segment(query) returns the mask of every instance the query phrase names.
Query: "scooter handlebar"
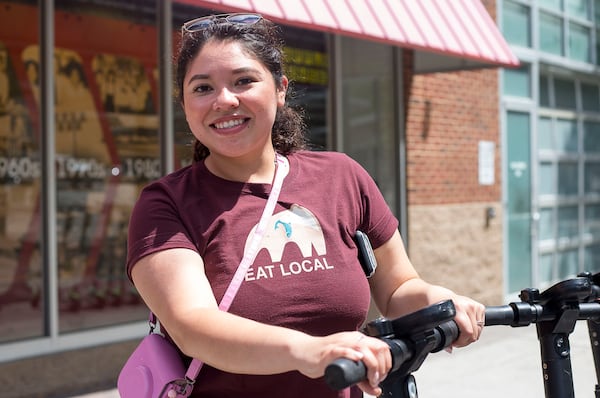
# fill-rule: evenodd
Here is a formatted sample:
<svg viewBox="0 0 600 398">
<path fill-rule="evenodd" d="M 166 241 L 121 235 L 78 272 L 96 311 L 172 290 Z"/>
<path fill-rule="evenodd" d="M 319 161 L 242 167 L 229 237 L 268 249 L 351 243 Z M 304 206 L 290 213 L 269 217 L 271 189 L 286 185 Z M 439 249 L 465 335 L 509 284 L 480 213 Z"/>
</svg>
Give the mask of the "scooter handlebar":
<svg viewBox="0 0 600 398">
<path fill-rule="evenodd" d="M 561 308 L 552 308 L 539 304 L 534 304 L 523 302 L 515 302 L 507 305 L 497 306 L 487 306 L 485 312 L 485 326 L 502 325 L 508 325 L 514 327 L 527 326 L 533 323 L 555 320 L 560 315 Z M 600 302 L 592 302 L 590 303 L 578 303 L 578 320 L 592 319 L 596 319 L 600 317 Z"/>
<path fill-rule="evenodd" d="M 355 361 L 345 358 L 339 358 L 328 365 L 325 371 L 325 381 L 328 386 L 335 390 L 341 390 L 358 383 L 366 378 L 367 371 L 363 361 Z M 415 355 L 415 345 L 410 336 L 402 338 L 382 338 L 390 347 L 390 352 L 392 356 L 392 368 L 388 374 L 391 374 L 399 369 L 404 364 L 411 360 Z M 458 338 L 459 332 L 458 327 L 455 322 L 452 320 L 439 325 L 433 329 L 432 337 L 434 341 L 429 352 L 437 352 L 449 346 Z M 410 371 L 417 370 L 411 368 Z"/>
</svg>

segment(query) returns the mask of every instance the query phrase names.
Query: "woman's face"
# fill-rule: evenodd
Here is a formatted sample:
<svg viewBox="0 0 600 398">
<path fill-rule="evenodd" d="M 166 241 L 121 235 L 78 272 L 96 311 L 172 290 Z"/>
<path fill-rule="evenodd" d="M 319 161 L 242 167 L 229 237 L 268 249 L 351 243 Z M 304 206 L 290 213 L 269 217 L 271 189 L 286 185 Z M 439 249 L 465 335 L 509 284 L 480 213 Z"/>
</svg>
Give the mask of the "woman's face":
<svg viewBox="0 0 600 398">
<path fill-rule="evenodd" d="M 258 157 L 266 150 L 272 149 L 271 132 L 277 109 L 284 105 L 287 80 L 284 76 L 282 87 L 276 87 L 272 74 L 262 63 L 247 54 L 239 43 L 228 41 L 224 42 L 208 41 L 190 64 L 183 81 L 183 107 L 187 121 L 194 136 L 211 151 L 211 155 L 237 158 L 246 157 Z"/>
</svg>

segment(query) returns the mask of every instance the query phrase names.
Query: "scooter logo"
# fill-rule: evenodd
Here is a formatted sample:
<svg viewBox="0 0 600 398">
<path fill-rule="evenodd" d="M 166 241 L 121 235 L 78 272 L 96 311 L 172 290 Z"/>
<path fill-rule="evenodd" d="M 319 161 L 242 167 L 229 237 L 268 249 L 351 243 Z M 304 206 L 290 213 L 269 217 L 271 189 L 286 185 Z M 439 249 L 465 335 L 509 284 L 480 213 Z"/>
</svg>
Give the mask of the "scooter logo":
<svg viewBox="0 0 600 398">
<path fill-rule="evenodd" d="M 268 251 L 273 262 L 280 262 L 282 258 L 286 245 L 293 243 L 297 245 L 304 258 L 312 257 L 314 250 L 318 256 L 324 256 L 326 252 L 325 240 L 321 226 L 314 214 L 304 207 L 297 205 L 292 205 L 290 209 L 273 215 L 270 219 L 267 225 L 265 234 L 259 247 L 258 251 L 264 248 Z M 245 250 L 247 249 L 256 228 L 256 225 L 250 233 L 246 243 Z"/>
</svg>

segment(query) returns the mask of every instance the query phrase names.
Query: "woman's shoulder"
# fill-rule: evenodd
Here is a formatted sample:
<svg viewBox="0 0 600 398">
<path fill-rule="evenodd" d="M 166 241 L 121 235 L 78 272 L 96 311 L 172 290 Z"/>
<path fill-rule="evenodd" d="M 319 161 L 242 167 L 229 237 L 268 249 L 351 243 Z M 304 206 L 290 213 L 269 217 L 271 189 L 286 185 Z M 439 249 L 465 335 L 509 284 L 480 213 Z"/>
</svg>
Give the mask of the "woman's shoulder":
<svg viewBox="0 0 600 398">
<path fill-rule="evenodd" d="M 364 173 L 364 168 L 355 160 L 345 153 L 332 151 L 299 151 L 290 155 L 292 162 L 297 162 L 302 169 L 309 171 L 316 171 L 320 172 L 327 171 L 330 173 L 338 175 L 353 176 Z"/>
<path fill-rule="evenodd" d="M 297 159 L 298 162 L 309 162 L 321 164 L 328 164 L 332 166 L 337 165 L 347 165 L 351 163 L 356 163 L 351 157 L 346 154 L 341 152 L 329 151 L 307 151 L 300 151 L 292 153 L 290 157 Z"/>
<path fill-rule="evenodd" d="M 184 188 L 190 184 L 190 181 L 193 177 L 195 165 L 189 165 L 181 168 L 147 183 L 144 188 L 144 191 L 164 191 L 168 192 L 177 191 L 181 188 Z"/>
</svg>

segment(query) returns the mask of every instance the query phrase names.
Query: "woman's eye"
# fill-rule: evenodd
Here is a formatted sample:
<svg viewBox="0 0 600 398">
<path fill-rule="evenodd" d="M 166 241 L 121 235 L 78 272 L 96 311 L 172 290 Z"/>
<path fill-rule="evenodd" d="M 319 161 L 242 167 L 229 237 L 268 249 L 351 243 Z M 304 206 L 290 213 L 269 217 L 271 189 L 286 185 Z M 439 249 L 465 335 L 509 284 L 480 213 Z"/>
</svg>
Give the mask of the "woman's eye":
<svg viewBox="0 0 600 398">
<path fill-rule="evenodd" d="M 240 85 L 246 85 L 250 84 L 254 82 L 254 79 L 247 77 L 248 78 L 243 78 L 239 79 L 237 84 Z"/>
<path fill-rule="evenodd" d="M 211 87 L 208 85 L 200 85 L 194 88 L 194 92 L 201 93 L 207 93 L 211 91 Z"/>
</svg>

